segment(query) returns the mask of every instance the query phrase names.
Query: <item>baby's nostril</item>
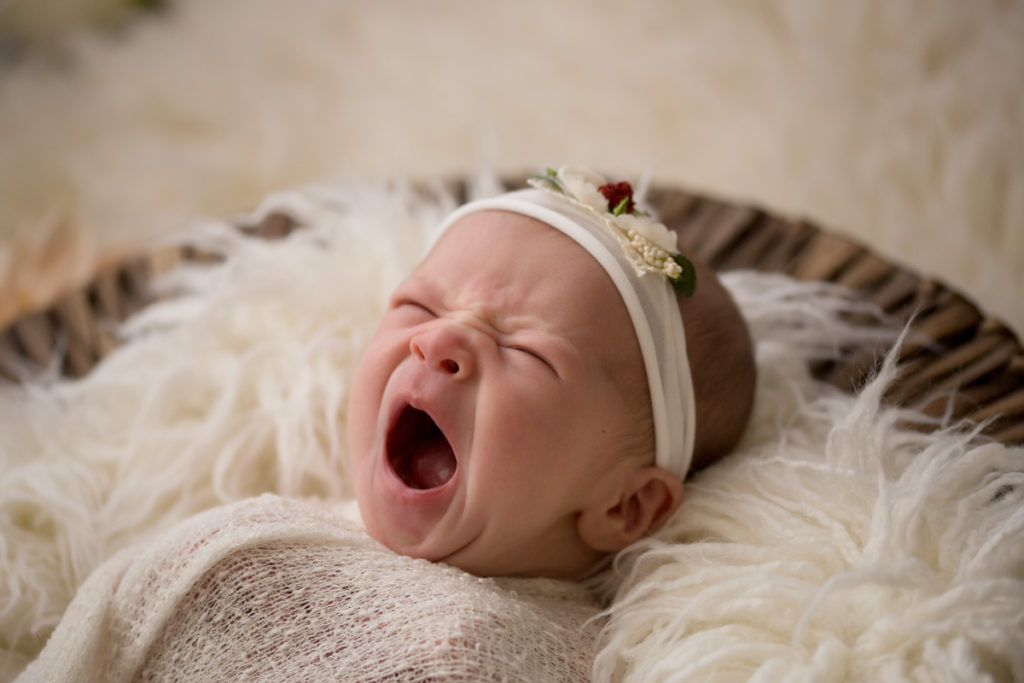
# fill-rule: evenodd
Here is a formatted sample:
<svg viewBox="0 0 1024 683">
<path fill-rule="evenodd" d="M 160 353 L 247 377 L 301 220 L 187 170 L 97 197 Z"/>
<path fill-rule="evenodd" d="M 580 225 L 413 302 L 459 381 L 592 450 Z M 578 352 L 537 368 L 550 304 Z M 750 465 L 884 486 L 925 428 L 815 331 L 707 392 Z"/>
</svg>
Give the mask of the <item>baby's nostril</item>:
<svg viewBox="0 0 1024 683">
<path fill-rule="evenodd" d="M 457 362 L 453 360 L 449 359 L 444 359 L 441 364 L 444 370 L 451 374 L 455 374 L 459 372 L 459 366 Z"/>
</svg>

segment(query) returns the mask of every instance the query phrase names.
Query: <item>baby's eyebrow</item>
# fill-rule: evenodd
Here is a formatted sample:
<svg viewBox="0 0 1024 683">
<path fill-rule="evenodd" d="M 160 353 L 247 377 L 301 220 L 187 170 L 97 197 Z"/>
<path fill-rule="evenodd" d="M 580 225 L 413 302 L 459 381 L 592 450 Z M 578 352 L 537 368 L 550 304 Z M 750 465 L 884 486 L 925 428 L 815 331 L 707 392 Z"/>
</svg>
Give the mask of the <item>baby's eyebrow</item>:
<svg viewBox="0 0 1024 683">
<path fill-rule="evenodd" d="M 414 295 L 418 298 L 436 299 L 440 288 L 428 279 L 417 273 L 414 273 L 401 283 L 393 290 L 390 298 L 393 303 L 400 299 L 407 298 Z"/>
</svg>

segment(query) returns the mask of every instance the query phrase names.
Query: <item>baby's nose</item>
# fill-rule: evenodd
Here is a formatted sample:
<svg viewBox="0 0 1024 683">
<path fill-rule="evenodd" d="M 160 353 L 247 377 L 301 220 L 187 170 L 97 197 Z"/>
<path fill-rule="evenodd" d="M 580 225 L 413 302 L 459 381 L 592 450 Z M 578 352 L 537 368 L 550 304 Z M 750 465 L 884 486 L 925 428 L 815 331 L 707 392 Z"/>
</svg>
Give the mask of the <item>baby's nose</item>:
<svg viewBox="0 0 1024 683">
<path fill-rule="evenodd" d="M 467 379 L 473 374 L 474 366 L 469 331 L 461 329 L 457 324 L 446 321 L 437 321 L 435 324 L 413 336 L 410 342 L 410 352 L 416 357 L 427 364 L 428 368 L 451 375 L 458 379 Z"/>
</svg>

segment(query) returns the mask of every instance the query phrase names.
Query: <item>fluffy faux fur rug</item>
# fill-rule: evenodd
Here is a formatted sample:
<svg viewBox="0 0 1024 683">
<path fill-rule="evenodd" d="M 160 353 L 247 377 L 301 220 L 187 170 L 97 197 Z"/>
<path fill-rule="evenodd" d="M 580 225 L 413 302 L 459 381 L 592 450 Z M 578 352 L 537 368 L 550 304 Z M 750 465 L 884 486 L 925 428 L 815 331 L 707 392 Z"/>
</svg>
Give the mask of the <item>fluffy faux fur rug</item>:
<svg viewBox="0 0 1024 683">
<path fill-rule="evenodd" d="M 1024 46 L 1024 3 L 1012 0 L 873 0 L 823 3 L 818 0 L 670 1 L 519 0 L 502 3 L 455 0 L 366 2 L 331 0 L 165 0 L 166 11 L 147 15 L 116 32 L 56 34 L 92 6 L 94 15 L 109 14 L 116 0 L 8 0 L 0 3 L 0 50 L 5 29 L 63 46 L 65 60 L 59 68 L 29 60 L 0 68 L 0 321 L 14 309 L 47 301 L 58 285 L 85 278 L 96 260 L 180 224 L 180 218 L 247 210 L 268 193 L 342 173 L 365 179 L 472 172 L 482 165 L 517 172 L 570 162 L 634 178 L 656 161 L 658 178 L 814 218 L 874 245 L 890 256 L 965 289 L 987 309 L 1024 331 Z"/>
<path fill-rule="evenodd" d="M 898 378 L 889 365 L 855 399 L 810 378 L 807 360 L 834 356 L 842 341 L 879 331 L 845 325 L 837 315 L 858 305 L 824 287 L 756 273 L 733 273 L 726 280 L 753 326 L 760 372 L 755 416 L 738 452 L 690 482 L 681 511 L 664 530 L 625 553 L 596 589 L 608 607 L 593 673 L 596 680 L 1021 680 L 1024 671 L 1024 451 L 984 442 L 950 428 L 926 435 L 900 426 L 917 417 L 879 405 L 884 387 Z M 81 382 L 38 381 L 0 388 L 0 642 L 4 653 L 0 678 L 10 678 L 37 654 L 88 574 L 119 551 L 146 542 L 204 509 L 266 492 L 338 500 L 349 494 L 345 448 L 345 399 L 351 371 L 391 288 L 417 261 L 429 230 L 451 206 L 446 198 L 422 199 L 400 189 L 341 183 L 270 196 L 257 214 L 283 209 L 310 227 L 273 243 L 244 237 L 227 224 L 210 221 L 187 239 L 227 257 L 221 265 L 177 270 L 163 284 L 178 295 L 146 310 L 126 326 L 127 343 Z"/>
</svg>

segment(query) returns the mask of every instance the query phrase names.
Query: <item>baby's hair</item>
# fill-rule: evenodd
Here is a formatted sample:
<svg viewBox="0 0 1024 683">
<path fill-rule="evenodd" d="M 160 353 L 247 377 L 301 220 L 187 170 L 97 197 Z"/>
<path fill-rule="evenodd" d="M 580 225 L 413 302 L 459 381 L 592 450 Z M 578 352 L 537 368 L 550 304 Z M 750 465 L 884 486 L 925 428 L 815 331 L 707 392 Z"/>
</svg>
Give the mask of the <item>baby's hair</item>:
<svg viewBox="0 0 1024 683">
<path fill-rule="evenodd" d="M 756 366 L 752 344 L 747 325 L 733 299 L 712 269 L 691 256 L 697 270 L 698 286 L 693 298 L 677 297 L 683 319 L 697 411 L 695 446 L 691 472 L 707 466 L 729 453 L 741 437 L 752 407 L 756 377 Z M 653 459 L 655 440 L 648 385 L 641 366 L 638 372 L 620 372 L 619 379 L 626 406 L 632 406 L 631 429 L 621 437 L 617 445 L 622 456 Z"/>
<path fill-rule="evenodd" d="M 713 270 L 699 260 L 691 258 L 697 270 L 697 293 L 691 298 L 678 298 L 679 308 L 683 317 L 696 403 L 697 419 L 696 441 L 691 471 L 703 468 L 729 453 L 741 438 L 752 408 L 757 374 L 753 346 L 748 327 L 732 296 L 722 284 Z"/>
<path fill-rule="evenodd" d="M 655 450 L 655 436 L 648 384 L 641 364 L 639 372 L 629 373 L 621 373 L 621 389 L 630 418 L 628 431 L 620 435 L 616 444 L 619 453 L 626 458 L 635 458 L 653 462 Z"/>
</svg>

